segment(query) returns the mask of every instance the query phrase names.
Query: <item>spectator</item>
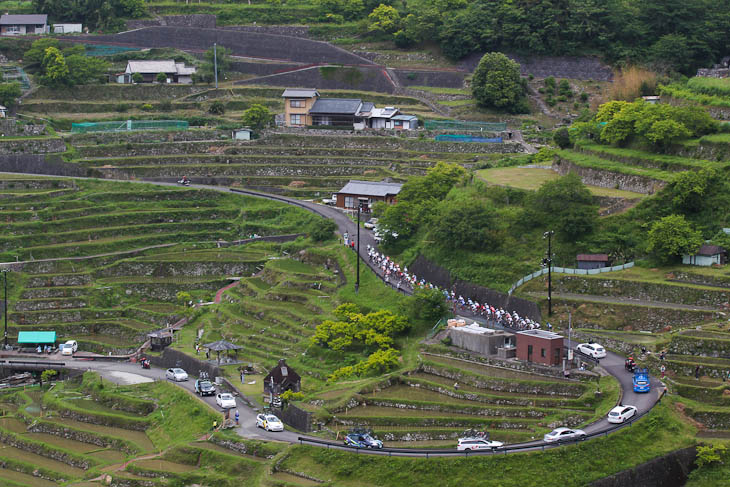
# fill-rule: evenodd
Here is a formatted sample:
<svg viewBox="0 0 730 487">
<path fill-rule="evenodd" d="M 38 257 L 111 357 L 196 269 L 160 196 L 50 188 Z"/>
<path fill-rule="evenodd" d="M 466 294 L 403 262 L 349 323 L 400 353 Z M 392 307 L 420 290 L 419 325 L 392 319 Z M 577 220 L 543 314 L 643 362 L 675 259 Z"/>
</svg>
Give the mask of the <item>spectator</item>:
<svg viewBox="0 0 730 487">
<path fill-rule="evenodd" d="M 695 370 L 694 374 L 696 379 L 699 380 L 700 374 L 700 365 L 697 365 L 695 369 Z"/>
<path fill-rule="evenodd" d="M 239 425 L 239 421 L 240 415 L 239 417 L 239 412 L 237 409 L 235 412 L 235 421 L 236 425 Z"/>
<path fill-rule="evenodd" d="M 213 429 L 213 431 L 217 430 L 218 426 L 218 424 L 217 419 L 213 421 L 212 431 Z"/>
<path fill-rule="evenodd" d="M 455 382 L 453 388 L 454 386 L 454 388 L 457 392 L 459 388 L 459 386 L 458 382 Z"/>
<path fill-rule="evenodd" d="M 663 363 L 660 367 L 661 377 L 663 379 L 665 378 L 665 374 L 666 368 L 664 364 Z"/>
</svg>

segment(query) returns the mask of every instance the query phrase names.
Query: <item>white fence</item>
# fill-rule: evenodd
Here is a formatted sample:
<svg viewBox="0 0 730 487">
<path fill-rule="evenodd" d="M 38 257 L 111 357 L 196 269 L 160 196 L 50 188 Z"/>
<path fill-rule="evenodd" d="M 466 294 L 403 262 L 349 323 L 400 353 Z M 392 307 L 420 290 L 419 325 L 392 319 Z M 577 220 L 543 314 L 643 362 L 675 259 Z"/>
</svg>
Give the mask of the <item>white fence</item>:
<svg viewBox="0 0 730 487">
<path fill-rule="evenodd" d="M 555 273 L 582 275 L 591 275 L 622 270 L 630 268 L 634 266 L 634 262 L 624 264 L 610 267 L 606 267 L 594 269 L 581 269 L 558 267 L 552 266 L 552 272 Z M 508 293 L 510 295 L 519 287 L 525 283 L 535 278 L 539 277 L 548 273 L 548 269 L 544 268 L 526 276 L 517 281 L 509 290 Z"/>
</svg>

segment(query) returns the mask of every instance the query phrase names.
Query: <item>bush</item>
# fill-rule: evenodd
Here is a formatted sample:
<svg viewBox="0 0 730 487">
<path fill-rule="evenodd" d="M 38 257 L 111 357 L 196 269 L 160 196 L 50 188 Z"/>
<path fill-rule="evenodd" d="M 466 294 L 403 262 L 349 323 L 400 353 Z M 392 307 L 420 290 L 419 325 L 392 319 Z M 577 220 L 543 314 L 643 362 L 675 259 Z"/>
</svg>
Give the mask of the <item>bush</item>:
<svg viewBox="0 0 730 487">
<path fill-rule="evenodd" d="M 557 146 L 563 149 L 569 148 L 572 145 L 571 142 L 568 128 L 564 127 L 556 130 L 553 136 L 553 140 Z"/>
<path fill-rule="evenodd" d="M 334 238 L 334 232 L 337 227 L 334 221 L 330 219 L 318 218 L 311 223 L 309 231 L 309 236 L 315 241 L 320 242 L 329 240 Z"/>
<path fill-rule="evenodd" d="M 155 108 L 151 105 L 152 104 L 146 103 L 142 105 L 141 105 L 140 109 L 144 111 L 151 111 Z"/>
<path fill-rule="evenodd" d="M 156 81 L 163 84 L 167 83 L 167 75 L 164 73 L 158 73 L 156 77 Z"/>
<path fill-rule="evenodd" d="M 132 81 L 135 83 L 142 83 L 144 80 L 143 75 L 140 73 L 133 73 L 132 76 Z"/>
<path fill-rule="evenodd" d="M 584 92 L 583 91 L 580 95 L 580 99 L 583 103 L 584 102 L 588 101 L 589 97 L 588 93 Z"/>
<path fill-rule="evenodd" d="M 483 56 L 473 74 L 471 87 L 473 96 L 481 107 L 494 108 L 512 113 L 519 113 L 525 110 L 526 103 L 525 99 L 526 87 L 526 81 L 521 78 L 519 65 L 501 53 L 493 52 Z"/>
<path fill-rule="evenodd" d="M 225 112 L 225 107 L 222 101 L 216 100 L 210 106 L 208 110 L 209 113 L 217 115 L 223 115 Z"/>
</svg>

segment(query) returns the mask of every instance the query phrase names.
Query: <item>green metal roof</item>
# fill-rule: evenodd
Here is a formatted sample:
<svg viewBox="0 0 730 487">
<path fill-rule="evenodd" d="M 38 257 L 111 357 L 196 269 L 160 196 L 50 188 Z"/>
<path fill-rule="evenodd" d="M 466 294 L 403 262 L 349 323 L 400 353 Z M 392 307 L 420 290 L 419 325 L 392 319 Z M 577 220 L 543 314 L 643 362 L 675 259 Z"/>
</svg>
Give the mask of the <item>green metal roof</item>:
<svg viewBox="0 0 730 487">
<path fill-rule="evenodd" d="M 56 343 L 56 331 L 20 331 L 18 335 L 18 344 L 41 344 Z"/>
</svg>

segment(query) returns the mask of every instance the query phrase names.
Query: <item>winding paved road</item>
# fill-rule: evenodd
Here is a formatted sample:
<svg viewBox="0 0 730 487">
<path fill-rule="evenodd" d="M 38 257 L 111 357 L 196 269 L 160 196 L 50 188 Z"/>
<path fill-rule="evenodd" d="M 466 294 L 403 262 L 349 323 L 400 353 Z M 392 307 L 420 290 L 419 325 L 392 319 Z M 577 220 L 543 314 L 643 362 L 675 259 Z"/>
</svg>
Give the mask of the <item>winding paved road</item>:
<svg viewBox="0 0 730 487">
<path fill-rule="evenodd" d="M 70 368 L 97 371 L 106 379 L 119 383 L 130 383 L 148 380 L 165 380 L 165 370 L 156 368 L 142 369 L 139 364 L 70 359 L 65 361 Z M 645 394 L 637 394 L 633 392 L 632 377 L 624 368 L 624 358 L 614 353 L 610 353 L 601 362 L 601 366 L 618 380 L 621 385 L 623 397 L 622 404 L 630 404 L 637 407 L 640 415 L 647 412 L 655 405 L 660 391 L 663 387 L 659 381 L 652 377 L 652 392 Z M 306 209 L 321 216 L 334 220 L 340 234 L 356 235 L 356 223 L 340 210 L 312 202 L 259 192 L 204 185 L 192 185 L 193 188 L 230 192 L 279 201 Z M 254 439 L 277 440 L 295 443 L 300 441 L 301 435 L 290 431 L 278 432 L 267 432 L 255 427 L 256 410 L 249 407 L 239 398 L 237 400 L 240 417 L 240 424 L 236 429 L 241 436 Z M 361 229 L 361 244 L 360 255 L 365 265 L 369 265 L 367 254 L 367 245 L 376 246 L 372 231 Z M 610 424 L 604 418 L 587 426 L 584 430 L 589 434 L 605 432 L 615 429 L 615 425 Z M 368 449 L 367 453 L 407 456 L 440 455 L 430 450 L 411 449 L 405 452 L 380 452 Z M 524 451 L 544 449 L 545 445 L 541 440 L 512 446 L 524 446 Z M 194 394 L 194 379 L 177 384 Z M 199 398 L 215 409 L 219 410 L 213 397 Z M 175 186 L 175 183 L 140 181 L 134 183 Z M 334 443 L 327 447 L 347 449 Z M 455 449 L 453 453 L 442 453 L 442 455 L 456 455 Z M 566 340 L 566 346 L 576 346 Z M 94 178 L 73 178 L 77 179 L 96 179 Z M 471 452 L 475 454 L 489 452 Z M 27 176 L 38 176 L 36 173 Z"/>
</svg>

